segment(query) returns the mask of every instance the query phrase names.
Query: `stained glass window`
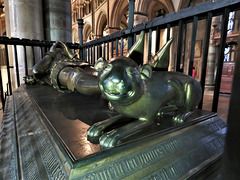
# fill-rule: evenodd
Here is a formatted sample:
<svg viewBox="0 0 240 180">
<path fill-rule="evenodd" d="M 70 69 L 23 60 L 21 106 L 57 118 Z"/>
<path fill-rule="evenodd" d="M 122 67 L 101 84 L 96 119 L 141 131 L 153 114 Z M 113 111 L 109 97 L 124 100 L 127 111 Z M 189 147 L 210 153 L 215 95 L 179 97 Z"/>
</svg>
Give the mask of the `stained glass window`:
<svg viewBox="0 0 240 180">
<path fill-rule="evenodd" d="M 232 33 L 234 24 L 234 20 L 235 12 L 230 12 L 229 15 L 228 28 L 227 36 L 228 35 L 230 35 Z"/>
<path fill-rule="evenodd" d="M 231 50 L 230 46 L 226 48 L 225 47 L 224 54 L 224 61 L 226 62 L 230 61 L 230 50 Z"/>
<path fill-rule="evenodd" d="M 228 28 L 227 35 L 231 35 L 233 30 L 234 24 L 234 20 L 235 12 L 230 12 L 229 15 Z M 231 46 L 230 48 L 230 46 L 226 48 L 225 47 L 224 54 L 224 61 L 226 62 L 230 61 Z"/>
</svg>

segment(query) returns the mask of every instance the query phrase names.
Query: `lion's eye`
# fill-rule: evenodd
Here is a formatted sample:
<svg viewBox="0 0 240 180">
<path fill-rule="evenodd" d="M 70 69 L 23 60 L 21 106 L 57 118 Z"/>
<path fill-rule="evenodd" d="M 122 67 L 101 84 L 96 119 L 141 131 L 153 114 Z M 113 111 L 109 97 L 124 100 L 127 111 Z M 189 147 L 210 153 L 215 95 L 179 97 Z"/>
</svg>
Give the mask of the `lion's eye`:
<svg viewBox="0 0 240 180">
<path fill-rule="evenodd" d="M 137 73 L 137 70 L 133 67 L 127 67 L 126 70 L 127 74 L 131 76 Z"/>
</svg>

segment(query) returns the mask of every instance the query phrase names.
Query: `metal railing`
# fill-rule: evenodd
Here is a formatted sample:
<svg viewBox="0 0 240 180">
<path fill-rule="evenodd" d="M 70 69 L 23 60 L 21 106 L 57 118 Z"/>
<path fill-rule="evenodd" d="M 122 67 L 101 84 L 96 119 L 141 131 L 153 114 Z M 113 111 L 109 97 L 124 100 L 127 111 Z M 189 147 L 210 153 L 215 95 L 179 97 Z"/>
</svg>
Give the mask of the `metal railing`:
<svg viewBox="0 0 240 180">
<path fill-rule="evenodd" d="M 5 103 L 6 96 L 12 95 L 13 88 L 14 86 L 12 80 L 14 77 L 16 80 L 16 84 L 18 88 L 20 85 L 19 64 L 20 58 L 23 58 L 24 64 L 25 73 L 24 76 L 28 76 L 30 67 L 29 68 L 30 61 L 33 66 L 37 61 L 36 58 L 36 53 L 40 53 L 40 58 L 41 60 L 54 42 L 55 41 L 43 41 L 26 39 L 12 38 L 4 37 L 0 37 L 0 42 L 3 46 L 2 51 L 6 52 L 5 53 L 1 53 L 1 61 L 3 61 L 2 66 L 3 64 L 6 68 L 7 79 L 7 83 L 3 85 L 2 72 L 2 68 L 0 68 L 0 74 L 1 96 L 1 100 L 3 108 Z M 66 43 L 67 46 L 71 49 L 77 50 L 79 46 L 79 44 Z M 11 65 L 10 64 L 10 54 L 9 50 L 11 47 L 11 53 L 13 57 L 13 61 Z M 20 53 L 23 53 L 23 57 L 19 56 Z M 32 54 L 30 55 L 31 59 L 29 59 L 28 53 Z M 6 86 L 6 90 L 5 92 L 3 86 Z M 27 48 L 30 48 L 30 52 L 29 49 L 27 52 Z M 22 49 L 18 48 L 22 46 Z M 14 69 L 14 71 L 10 70 Z M 22 51 L 24 52 L 19 52 Z M 14 63 L 14 68 L 13 66 Z"/>
<path fill-rule="evenodd" d="M 86 43 L 81 45 L 77 44 L 67 43 L 67 46 L 71 49 L 79 49 L 81 58 L 92 64 L 94 64 L 99 57 L 102 56 L 107 59 L 124 54 L 124 40 L 128 41 L 128 45 L 127 49 L 130 49 L 132 44 L 136 41 L 136 37 L 141 31 L 145 31 L 145 34 L 148 35 L 148 40 L 145 45 L 147 48 L 147 60 L 151 60 L 152 42 L 155 41 L 155 51 L 160 50 L 160 36 L 161 30 L 166 30 L 166 40 L 170 39 L 171 32 L 175 31 L 177 35 L 175 39 L 176 43 L 176 60 L 174 66 L 176 71 L 180 71 L 180 65 L 182 60 L 184 33 L 186 31 L 186 24 L 192 24 L 191 33 L 192 33 L 191 38 L 189 63 L 186 70 L 189 75 L 192 75 L 195 49 L 196 37 L 198 30 L 198 25 L 199 21 L 204 20 L 206 21 L 205 37 L 202 61 L 200 82 L 204 92 L 206 74 L 208 57 L 208 53 L 212 20 L 214 16 L 222 16 L 221 27 L 221 35 L 219 53 L 220 51 L 217 61 L 217 71 L 215 80 L 214 95 L 212 106 L 212 111 L 216 112 L 217 110 L 223 63 L 224 59 L 224 50 L 226 43 L 228 19 L 230 11 L 236 11 L 240 9 L 240 0 L 218 0 L 215 2 L 208 1 L 200 4 L 195 7 L 190 7 L 182 10 L 177 13 L 173 13 L 169 14 L 164 17 L 158 17 L 143 24 L 139 24 L 133 28 L 119 31 L 107 36 Z M 7 77 L 7 92 L 3 92 L 2 76 L 0 71 L 1 99 L 4 106 L 5 95 L 12 95 L 12 85 L 11 76 L 16 76 L 17 86 L 20 85 L 18 64 L 19 60 L 18 49 L 19 46 L 23 47 L 24 61 L 25 75 L 28 75 L 29 69 L 28 71 L 29 62 L 35 65 L 35 57 L 36 49 L 37 47 L 41 58 L 43 57 L 45 52 L 50 48 L 53 43 L 54 42 L 24 39 L 0 37 L 0 44 L 4 45 L 5 49 L 5 54 Z M 9 64 L 9 54 L 8 49 L 11 45 L 14 55 L 15 67 Z M 31 48 L 32 55 L 32 59 L 29 61 L 26 50 L 27 46 Z M 151 37 L 154 31 L 156 32 L 156 38 Z M 198 108 L 202 108 L 203 101 L 201 101 Z M 15 74 L 11 69 L 15 69 Z"/>
<path fill-rule="evenodd" d="M 180 67 L 183 49 L 184 28 L 188 24 L 192 23 L 192 31 L 190 49 L 190 54 L 188 68 L 186 72 L 192 76 L 192 72 L 194 60 L 196 37 L 198 30 L 198 25 L 199 21 L 204 20 L 206 21 L 205 38 L 203 45 L 204 48 L 203 53 L 200 82 L 203 90 L 202 94 L 204 95 L 204 91 L 207 68 L 208 55 L 212 20 L 214 16 L 221 16 L 222 19 L 221 24 L 221 29 L 220 36 L 221 34 L 219 53 L 217 61 L 217 67 L 214 90 L 214 94 L 212 106 L 212 111 L 217 112 L 220 90 L 222 70 L 224 59 L 224 49 L 225 49 L 228 26 L 229 13 L 232 11 L 236 11 L 240 9 L 240 0 L 218 0 L 214 2 L 208 1 L 200 4 L 195 7 L 190 7 L 182 10 L 176 13 L 167 14 L 165 17 L 158 17 L 150 21 L 145 22 L 144 24 L 140 24 L 131 29 L 125 29 L 104 37 L 86 43 L 80 46 L 80 54 L 83 59 L 87 60 L 87 62 L 94 64 L 99 57 L 102 56 L 107 59 L 113 58 L 115 56 L 123 55 L 124 46 L 123 39 L 133 40 L 132 44 L 136 41 L 136 37 L 141 31 L 145 31 L 145 34 L 148 34 L 148 41 L 145 47 L 148 47 L 147 58 L 148 62 L 151 58 L 152 44 L 153 39 L 152 36 L 153 31 L 156 31 L 156 36 L 155 41 L 156 47 L 156 51 L 158 51 L 160 47 L 160 34 L 161 30 L 166 29 L 167 31 L 166 36 L 166 40 L 170 40 L 171 29 L 175 28 L 174 30 L 178 29 L 176 42 L 177 41 L 175 69 L 176 71 L 180 71 Z M 197 108 L 202 109 L 203 103 L 203 99 Z M 129 45 L 127 49 L 130 49 Z M 120 48 L 119 45 L 119 40 L 120 42 Z"/>
</svg>

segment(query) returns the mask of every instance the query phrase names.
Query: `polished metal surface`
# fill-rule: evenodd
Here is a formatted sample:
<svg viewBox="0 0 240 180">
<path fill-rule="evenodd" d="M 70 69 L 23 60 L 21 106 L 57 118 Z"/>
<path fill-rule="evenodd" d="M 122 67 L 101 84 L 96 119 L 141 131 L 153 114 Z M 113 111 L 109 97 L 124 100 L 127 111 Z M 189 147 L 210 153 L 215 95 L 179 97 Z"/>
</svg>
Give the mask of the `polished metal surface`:
<svg viewBox="0 0 240 180">
<path fill-rule="evenodd" d="M 217 117 L 214 117 L 194 125 L 160 136 L 156 134 L 148 138 L 133 142 L 129 144 L 105 151 L 100 157 L 91 157 L 89 160 L 89 164 L 82 162 L 77 163 L 74 170 L 71 173 L 70 177 L 73 179 L 147 179 L 186 179 L 190 178 L 194 179 L 194 175 L 204 167 L 221 156 L 224 148 L 224 141 L 226 130 L 226 123 Z"/>
<path fill-rule="evenodd" d="M 63 58 L 67 59 L 67 58 L 71 60 L 72 59 L 76 56 L 76 55 L 72 53 L 64 43 L 60 41 L 58 41 L 52 45 L 50 49 L 42 59 L 34 65 L 33 69 L 33 73 L 38 79 L 38 76 L 42 76 L 48 74 L 50 70 L 52 65 L 51 65 L 55 60 L 56 62 L 56 58 L 60 59 Z"/>
<path fill-rule="evenodd" d="M 41 110 L 47 118 L 47 122 L 55 133 L 59 135 L 59 139 L 66 145 L 66 149 L 68 149 L 68 153 L 72 156 L 73 160 L 75 161 L 100 150 L 98 145 L 93 144 L 87 141 L 87 129 L 94 123 L 108 118 L 116 114 L 108 109 L 107 101 L 103 100 L 100 96 L 84 96 L 78 93 L 60 93 L 55 90 L 50 86 L 42 86 L 39 85 L 35 86 L 27 86 L 26 89 L 27 92 L 37 104 Z"/>
<path fill-rule="evenodd" d="M 174 39 L 170 39 L 156 54 L 152 57 L 150 64 L 153 68 L 163 70 L 161 69 L 168 70 L 169 65 L 169 61 L 170 45 L 172 44 L 173 40 Z"/>
<path fill-rule="evenodd" d="M 143 57 L 144 47 L 145 33 L 146 32 L 142 31 L 138 39 L 139 40 L 134 43 L 134 44 L 129 50 L 126 55 L 126 57 L 136 60 L 134 61 L 139 65 L 143 64 Z"/>
<path fill-rule="evenodd" d="M 169 63 L 169 51 L 172 40 L 171 38 L 154 57 L 152 62 L 139 67 L 135 61 L 139 56 L 123 57 L 115 57 L 109 62 L 102 58 L 101 58 L 96 62 L 95 67 L 96 71 L 98 72 L 99 84 L 101 91 L 105 98 L 110 101 L 111 105 L 121 116 L 108 119 L 100 123 L 95 124 L 88 129 L 88 139 L 95 143 L 97 138 L 102 148 L 111 148 L 119 145 L 124 138 L 133 134 L 138 131 L 142 131 L 143 128 L 154 123 L 156 116 L 158 116 L 163 119 L 170 115 L 176 123 L 183 123 L 192 113 L 195 108 L 201 100 L 202 92 L 200 84 L 193 78 L 182 73 L 166 71 Z M 114 124 L 120 124 L 127 118 L 135 118 L 135 121 L 131 121 L 120 127 L 107 131 L 105 130 Z M 135 46 L 142 40 L 138 40 L 133 47 L 139 48 L 141 46 Z M 144 32 L 140 36 L 144 37 Z M 158 72 L 154 70 L 158 68 Z"/>
<path fill-rule="evenodd" d="M 226 130 L 226 123 L 217 117 L 216 114 L 205 111 L 198 110 L 188 117 L 185 123 L 181 124 L 174 124 L 174 122 L 156 119 L 157 124 L 153 124 L 145 128 L 144 132 L 138 132 L 133 135 L 126 138 L 121 146 L 107 150 L 101 150 L 99 145 L 93 144 L 87 140 L 86 130 L 93 124 L 116 115 L 116 113 L 110 111 L 107 106 L 107 102 L 98 96 L 84 96 L 78 93 L 59 93 L 50 86 L 37 86 L 22 86 L 14 92 L 12 97 L 8 98 L 3 121 L 3 129 L 0 139 L 0 170 L 0 178 L 9 177 L 17 180 L 19 175 L 24 179 L 86 179 L 90 178 L 103 179 L 138 179 L 155 177 L 157 179 L 185 179 L 193 176 L 204 167 L 207 167 L 209 163 L 214 162 L 221 154 L 223 150 L 224 138 Z"/>
<path fill-rule="evenodd" d="M 98 85 L 98 80 L 96 75 L 96 71 L 87 63 L 81 60 L 77 59 L 75 54 L 72 54 L 66 45 L 60 41 L 56 41 L 58 42 L 54 43 L 48 53 L 38 63 L 34 65 L 33 70 L 34 77 L 37 82 L 50 84 L 56 89 L 61 92 L 72 92 L 76 91 L 81 94 L 88 95 L 93 95 L 100 94 L 101 92 Z M 34 79 L 30 76 L 25 77 L 25 82 L 28 84 L 34 84 Z"/>
</svg>

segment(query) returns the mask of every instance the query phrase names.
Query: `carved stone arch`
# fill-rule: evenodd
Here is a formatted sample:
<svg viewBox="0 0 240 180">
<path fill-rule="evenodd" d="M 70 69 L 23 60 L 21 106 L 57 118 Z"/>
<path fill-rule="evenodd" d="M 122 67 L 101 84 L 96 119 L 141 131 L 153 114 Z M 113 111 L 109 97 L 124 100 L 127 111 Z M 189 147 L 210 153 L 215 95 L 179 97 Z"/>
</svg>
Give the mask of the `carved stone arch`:
<svg viewBox="0 0 240 180">
<path fill-rule="evenodd" d="M 85 22 L 84 26 L 83 27 L 83 43 L 88 42 L 90 39 L 91 41 L 92 36 L 91 38 L 92 34 L 92 28 L 89 22 Z"/>
<path fill-rule="evenodd" d="M 192 0 L 180 0 L 179 8 L 178 11 L 182 9 L 186 8 L 190 6 L 190 1 Z"/>
<path fill-rule="evenodd" d="M 152 20 L 157 15 L 153 16 L 154 10 L 164 9 L 166 11 L 166 15 L 168 13 L 174 12 L 175 11 L 174 6 L 172 2 L 172 0 L 136 0 L 135 5 L 135 14 L 140 14 L 138 15 L 146 16 L 148 20 Z"/>
<path fill-rule="evenodd" d="M 156 0 L 152 1 L 148 8 L 147 13 L 149 21 L 150 20 L 151 20 L 159 15 L 155 12 L 161 9 L 164 9 L 165 13 L 164 11 L 165 14 L 171 13 L 175 11 L 174 8 L 174 7 L 171 0 Z"/>
<path fill-rule="evenodd" d="M 107 16 L 105 11 L 103 10 L 99 13 L 96 23 L 96 35 L 99 37 L 103 36 L 104 27 L 107 25 Z"/>
<path fill-rule="evenodd" d="M 150 5 L 152 1 L 153 0 L 136 0 L 135 3 L 135 12 L 142 13 L 142 14 L 146 14 L 147 16 L 147 12 L 148 8 Z"/>
<path fill-rule="evenodd" d="M 121 21 L 122 17 L 128 9 L 129 4 L 128 0 L 116 0 L 113 5 L 113 6 L 112 10 L 110 14 L 111 14 L 109 22 L 109 27 L 119 28 L 120 30 Z"/>
<path fill-rule="evenodd" d="M 191 6 L 195 6 L 200 3 L 208 1 L 209 0 L 180 0 L 179 10 L 184 9 Z"/>
<path fill-rule="evenodd" d="M 73 43 L 77 43 L 79 40 L 78 36 L 78 32 L 76 28 L 73 28 L 72 33 L 72 41 Z"/>
</svg>

